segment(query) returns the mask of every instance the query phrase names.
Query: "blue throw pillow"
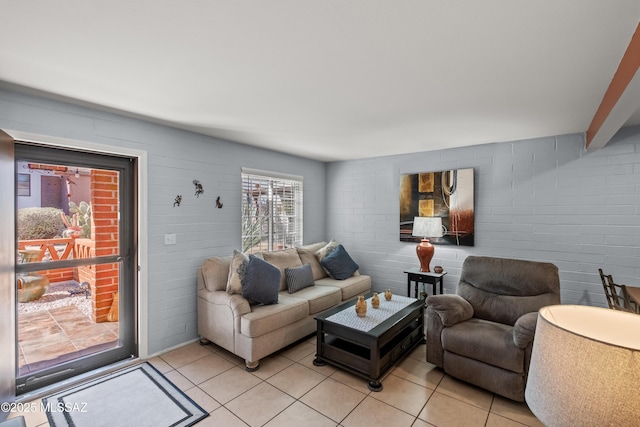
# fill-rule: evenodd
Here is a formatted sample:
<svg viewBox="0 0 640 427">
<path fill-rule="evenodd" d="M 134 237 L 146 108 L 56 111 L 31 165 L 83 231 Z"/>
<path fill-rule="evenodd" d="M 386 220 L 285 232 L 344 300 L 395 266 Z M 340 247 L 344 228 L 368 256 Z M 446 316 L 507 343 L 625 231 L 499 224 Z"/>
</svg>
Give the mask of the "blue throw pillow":
<svg viewBox="0 0 640 427">
<path fill-rule="evenodd" d="M 279 269 L 273 265 L 253 255 L 250 255 L 248 264 L 246 268 L 246 273 L 242 289 L 242 296 L 254 303 L 268 305 L 278 303 L 278 294 L 280 283 L 280 278 L 281 274 Z"/>
<path fill-rule="evenodd" d="M 305 264 L 301 266 L 293 268 L 285 268 L 285 272 L 287 287 L 290 294 L 298 291 L 302 289 L 307 287 L 314 286 L 314 282 L 312 269 L 310 264 Z"/>
<path fill-rule="evenodd" d="M 359 268 L 359 267 L 346 251 L 342 245 L 338 245 L 338 247 L 328 255 L 321 260 L 323 267 L 328 271 L 332 278 L 339 280 L 343 280 L 352 276 Z"/>
</svg>

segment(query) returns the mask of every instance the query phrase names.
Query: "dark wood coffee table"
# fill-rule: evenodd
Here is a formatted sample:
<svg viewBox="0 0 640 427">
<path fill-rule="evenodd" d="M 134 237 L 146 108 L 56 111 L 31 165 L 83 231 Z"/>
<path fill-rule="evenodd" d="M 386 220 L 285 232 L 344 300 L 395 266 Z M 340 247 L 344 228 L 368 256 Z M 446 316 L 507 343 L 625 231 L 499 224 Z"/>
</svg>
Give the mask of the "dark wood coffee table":
<svg viewBox="0 0 640 427">
<path fill-rule="evenodd" d="M 394 295 L 391 302 L 385 301 L 381 293 L 380 311 L 375 313 L 368 299 L 367 318 L 359 320 L 355 311 L 355 300 L 346 302 L 315 317 L 317 321 L 317 351 L 314 365 L 321 366 L 328 363 L 369 380 L 368 388 L 373 391 L 383 390 L 380 379 L 388 370 L 424 340 L 424 301 L 406 297 Z M 378 321 L 375 317 L 383 317 L 389 315 L 386 319 Z M 364 298 L 369 299 L 371 294 Z"/>
</svg>

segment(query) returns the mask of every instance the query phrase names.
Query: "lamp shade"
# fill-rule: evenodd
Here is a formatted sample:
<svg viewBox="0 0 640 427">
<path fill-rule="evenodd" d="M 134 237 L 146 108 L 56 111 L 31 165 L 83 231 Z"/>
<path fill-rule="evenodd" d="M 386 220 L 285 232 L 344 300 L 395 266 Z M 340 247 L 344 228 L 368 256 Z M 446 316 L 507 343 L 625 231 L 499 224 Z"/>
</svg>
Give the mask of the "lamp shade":
<svg viewBox="0 0 640 427">
<path fill-rule="evenodd" d="M 438 217 L 414 217 L 412 235 L 419 237 L 443 237 L 442 218 Z"/>
<path fill-rule="evenodd" d="M 545 426 L 613 426 L 636 425 L 640 419 L 640 315 L 602 308 L 573 305 L 555 305 L 542 308 L 539 312 L 525 394 L 526 401 L 530 409 Z"/>
</svg>

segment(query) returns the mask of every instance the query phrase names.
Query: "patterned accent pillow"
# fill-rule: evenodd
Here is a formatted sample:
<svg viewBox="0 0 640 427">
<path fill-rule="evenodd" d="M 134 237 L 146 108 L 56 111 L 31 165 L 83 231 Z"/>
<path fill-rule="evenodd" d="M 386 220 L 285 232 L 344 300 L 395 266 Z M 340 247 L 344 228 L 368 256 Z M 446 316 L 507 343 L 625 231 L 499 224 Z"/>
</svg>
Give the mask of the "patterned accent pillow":
<svg viewBox="0 0 640 427">
<path fill-rule="evenodd" d="M 242 289 L 242 295 L 252 303 L 268 305 L 278 303 L 278 295 L 280 283 L 280 270 L 275 266 L 253 255 L 249 255 L 249 261 L 247 265 L 246 272 Z"/>
<path fill-rule="evenodd" d="M 227 283 L 226 292 L 230 294 L 242 294 L 242 287 L 246 274 L 246 270 L 249 260 L 248 256 L 236 250 L 235 249 L 229 270 L 229 274 Z"/>
<path fill-rule="evenodd" d="M 325 257 L 336 249 L 339 244 L 334 240 L 333 239 L 323 247 L 315 252 L 315 255 L 317 259 L 321 262 Z"/>
<path fill-rule="evenodd" d="M 291 294 L 296 292 L 302 289 L 307 287 L 314 286 L 314 280 L 312 270 L 310 264 L 305 264 L 301 266 L 293 268 L 285 268 L 286 281 L 287 285 L 288 292 Z"/>
<path fill-rule="evenodd" d="M 342 245 L 338 245 L 336 249 L 321 260 L 321 264 L 329 273 L 332 278 L 339 280 L 343 280 L 349 278 L 357 271 L 359 267 L 346 251 Z"/>
</svg>

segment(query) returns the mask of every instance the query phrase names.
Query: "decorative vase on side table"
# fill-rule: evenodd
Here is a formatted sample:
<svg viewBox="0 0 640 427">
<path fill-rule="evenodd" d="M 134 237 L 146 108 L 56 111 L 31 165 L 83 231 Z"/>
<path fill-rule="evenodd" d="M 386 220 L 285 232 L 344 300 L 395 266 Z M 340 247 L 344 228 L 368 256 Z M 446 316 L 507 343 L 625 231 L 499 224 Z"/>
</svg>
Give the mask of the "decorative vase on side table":
<svg viewBox="0 0 640 427">
<path fill-rule="evenodd" d="M 429 265 L 434 255 L 434 248 L 427 238 L 437 238 L 443 236 L 442 219 L 439 217 L 414 217 L 412 235 L 416 237 L 422 237 L 421 242 L 416 247 L 416 251 L 420 264 L 420 270 L 423 272 L 431 272 Z"/>
<path fill-rule="evenodd" d="M 423 238 L 420 243 L 416 247 L 416 251 L 418 258 L 420 262 L 420 270 L 424 272 L 430 272 L 430 263 L 433 257 L 434 253 L 434 248 L 428 239 Z"/>
</svg>

